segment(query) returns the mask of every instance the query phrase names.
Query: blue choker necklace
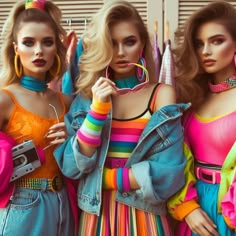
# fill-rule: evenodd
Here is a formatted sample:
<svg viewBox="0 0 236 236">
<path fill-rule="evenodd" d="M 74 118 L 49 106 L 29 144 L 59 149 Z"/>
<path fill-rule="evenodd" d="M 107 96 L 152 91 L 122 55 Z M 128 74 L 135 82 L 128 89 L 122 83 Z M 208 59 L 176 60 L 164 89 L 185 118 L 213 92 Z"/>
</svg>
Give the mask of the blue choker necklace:
<svg viewBox="0 0 236 236">
<path fill-rule="evenodd" d="M 118 79 L 114 81 L 116 85 L 119 89 L 125 88 L 129 88 L 131 89 L 135 87 L 136 85 L 140 84 L 140 83 L 135 76 L 132 76 L 130 77 Z"/>
<path fill-rule="evenodd" d="M 22 76 L 20 83 L 21 86 L 27 89 L 40 92 L 45 91 L 48 87 L 47 83 L 44 81 L 28 76 Z"/>
</svg>

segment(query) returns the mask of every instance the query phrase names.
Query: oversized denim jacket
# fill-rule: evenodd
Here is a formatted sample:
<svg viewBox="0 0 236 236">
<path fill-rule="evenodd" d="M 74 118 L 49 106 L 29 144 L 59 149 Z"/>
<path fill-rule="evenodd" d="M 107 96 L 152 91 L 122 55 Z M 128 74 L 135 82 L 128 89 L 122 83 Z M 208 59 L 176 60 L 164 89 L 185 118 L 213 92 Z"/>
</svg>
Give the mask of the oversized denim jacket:
<svg viewBox="0 0 236 236">
<path fill-rule="evenodd" d="M 166 201 L 182 187 L 185 181 L 184 170 L 186 163 L 186 159 L 183 152 L 183 129 L 181 125 L 181 120 L 182 114 L 191 104 L 171 104 L 163 107 L 152 115 L 141 136 L 136 146 L 126 164 L 126 167 L 132 168 L 132 171 L 141 189 L 121 193 L 117 191 L 116 196 L 116 200 L 130 206 L 159 215 L 166 214 Z M 79 207 L 85 211 L 94 214 L 99 215 L 102 202 L 102 177 L 104 164 L 107 154 L 110 136 L 112 116 L 112 110 L 108 116 L 107 121 L 103 128 L 102 135 L 102 142 L 95 153 L 90 158 L 81 154 L 76 136 L 76 132 L 82 124 L 88 111 L 90 110 L 91 100 L 84 99 L 81 95 L 77 95 L 72 104 L 70 110 L 65 117 L 65 122 L 70 136 L 65 143 L 59 146 L 54 152 L 55 157 L 62 171 L 68 178 L 79 179 L 79 182 L 77 194 Z"/>
</svg>

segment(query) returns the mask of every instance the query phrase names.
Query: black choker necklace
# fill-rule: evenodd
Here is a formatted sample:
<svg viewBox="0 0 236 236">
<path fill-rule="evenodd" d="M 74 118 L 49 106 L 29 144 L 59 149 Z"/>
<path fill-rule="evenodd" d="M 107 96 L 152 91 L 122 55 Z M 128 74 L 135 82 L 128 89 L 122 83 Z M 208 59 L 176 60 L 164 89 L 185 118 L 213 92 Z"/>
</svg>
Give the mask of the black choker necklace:
<svg viewBox="0 0 236 236">
<path fill-rule="evenodd" d="M 47 83 L 44 81 L 28 76 L 22 76 L 20 83 L 21 86 L 27 89 L 40 92 L 43 91 L 45 91 L 48 87 Z"/>
</svg>

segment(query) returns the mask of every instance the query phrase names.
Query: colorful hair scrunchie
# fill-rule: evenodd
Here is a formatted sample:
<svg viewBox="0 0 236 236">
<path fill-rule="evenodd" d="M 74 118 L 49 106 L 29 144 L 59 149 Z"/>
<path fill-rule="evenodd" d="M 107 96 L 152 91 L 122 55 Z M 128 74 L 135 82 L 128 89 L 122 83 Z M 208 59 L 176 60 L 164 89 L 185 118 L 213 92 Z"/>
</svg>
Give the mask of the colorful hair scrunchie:
<svg viewBox="0 0 236 236">
<path fill-rule="evenodd" d="M 44 10 L 44 8 L 46 0 L 26 0 L 25 5 L 25 9 L 34 8 L 41 9 L 39 10 Z"/>
</svg>

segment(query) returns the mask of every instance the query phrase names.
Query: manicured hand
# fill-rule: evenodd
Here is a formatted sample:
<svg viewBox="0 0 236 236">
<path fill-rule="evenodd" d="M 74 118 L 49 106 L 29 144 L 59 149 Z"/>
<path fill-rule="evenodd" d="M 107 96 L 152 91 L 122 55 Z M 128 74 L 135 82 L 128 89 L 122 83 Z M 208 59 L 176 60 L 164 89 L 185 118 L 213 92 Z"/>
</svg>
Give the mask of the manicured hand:
<svg viewBox="0 0 236 236">
<path fill-rule="evenodd" d="M 216 230 L 216 226 L 212 220 L 209 217 L 201 208 L 197 208 L 184 218 L 186 222 L 190 228 L 192 232 L 201 236 L 220 236 L 218 232 Z"/>
<path fill-rule="evenodd" d="M 59 144 L 63 143 L 67 139 L 68 135 L 64 121 L 59 123 L 54 125 L 50 127 L 49 131 L 48 132 L 45 136 L 47 139 L 50 139 L 50 143 L 51 145 L 55 144 Z"/>
<path fill-rule="evenodd" d="M 112 95 L 116 95 L 117 93 L 115 89 L 114 90 L 115 83 L 109 79 L 104 77 L 100 77 L 93 86 L 92 89 L 92 93 L 94 98 L 99 101 L 102 102 L 109 102 L 110 100 L 110 96 Z"/>
</svg>

